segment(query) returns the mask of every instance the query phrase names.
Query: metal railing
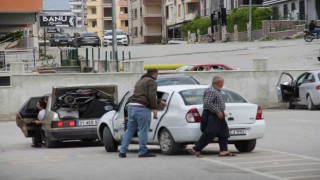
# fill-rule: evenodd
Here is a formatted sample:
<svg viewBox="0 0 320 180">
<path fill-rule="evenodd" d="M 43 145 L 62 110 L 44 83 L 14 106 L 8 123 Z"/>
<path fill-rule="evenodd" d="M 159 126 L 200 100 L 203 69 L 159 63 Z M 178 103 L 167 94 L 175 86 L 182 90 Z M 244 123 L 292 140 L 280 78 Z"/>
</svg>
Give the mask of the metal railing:
<svg viewBox="0 0 320 180">
<path fill-rule="evenodd" d="M 0 70 L 3 71 L 9 71 L 10 69 L 10 63 L 15 62 L 24 62 L 25 64 L 25 69 L 26 71 L 30 71 L 35 70 L 36 66 L 36 62 L 39 60 L 39 56 L 38 53 L 34 52 L 36 51 L 32 49 L 30 50 L 6 50 L 0 51 Z"/>
</svg>

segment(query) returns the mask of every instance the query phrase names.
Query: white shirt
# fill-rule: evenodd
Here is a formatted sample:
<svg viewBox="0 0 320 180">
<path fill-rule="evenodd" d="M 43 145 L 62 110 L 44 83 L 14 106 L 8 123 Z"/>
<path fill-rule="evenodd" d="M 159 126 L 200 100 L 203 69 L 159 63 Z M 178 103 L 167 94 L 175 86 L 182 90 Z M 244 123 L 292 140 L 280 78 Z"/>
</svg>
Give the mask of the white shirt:
<svg viewBox="0 0 320 180">
<path fill-rule="evenodd" d="M 45 116 L 45 109 L 41 109 L 38 114 L 37 119 L 40 120 L 44 120 Z"/>
</svg>

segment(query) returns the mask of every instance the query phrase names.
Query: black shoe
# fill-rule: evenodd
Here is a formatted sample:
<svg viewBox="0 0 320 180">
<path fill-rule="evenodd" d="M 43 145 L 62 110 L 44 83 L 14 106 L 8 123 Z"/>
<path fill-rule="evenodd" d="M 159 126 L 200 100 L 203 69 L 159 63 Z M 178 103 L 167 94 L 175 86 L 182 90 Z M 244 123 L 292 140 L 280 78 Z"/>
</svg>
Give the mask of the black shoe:
<svg viewBox="0 0 320 180">
<path fill-rule="evenodd" d="M 145 153 L 138 156 L 139 158 L 142 157 L 156 157 L 156 155 L 154 154 L 152 154 L 148 152 Z"/>
<path fill-rule="evenodd" d="M 34 144 L 32 145 L 31 146 L 31 147 L 38 148 L 42 147 L 41 146 L 40 144 Z"/>
<path fill-rule="evenodd" d="M 124 153 L 119 153 L 119 157 L 122 158 L 126 158 L 126 154 Z"/>
</svg>

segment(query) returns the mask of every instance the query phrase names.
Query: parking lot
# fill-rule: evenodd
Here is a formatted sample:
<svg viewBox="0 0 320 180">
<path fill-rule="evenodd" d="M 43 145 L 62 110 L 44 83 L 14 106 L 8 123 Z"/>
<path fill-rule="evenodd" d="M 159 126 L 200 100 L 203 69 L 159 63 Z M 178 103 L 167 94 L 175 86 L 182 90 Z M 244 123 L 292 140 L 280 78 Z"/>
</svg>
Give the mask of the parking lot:
<svg viewBox="0 0 320 180">
<path fill-rule="evenodd" d="M 31 143 L 31 139 L 24 138 L 23 134 L 13 121 L 0 122 L 0 166 L 1 179 L 11 180 L 16 179 L 116 179 L 210 179 L 253 179 L 320 179 L 320 156 L 319 152 L 320 146 L 318 135 L 319 119 L 319 111 L 310 111 L 303 109 L 296 109 L 292 110 L 265 110 L 264 114 L 267 124 L 267 132 L 264 138 L 258 140 L 257 148 L 252 153 L 238 153 L 232 145 L 228 145 L 231 151 L 237 153 L 237 157 L 230 157 L 222 158 L 217 156 L 218 152 L 218 144 L 210 144 L 203 152 L 205 158 L 197 158 L 191 155 L 185 150 L 181 151 L 178 155 L 170 156 L 162 155 L 158 146 L 149 146 L 151 151 L 158 157 L 145 159 L 138 158 L 137 153 L 138 149 L 137 145 L 131 145 L 126 159 L 120 159 L 117 153 L 107 153 L 104 148 L 97 142 L 64 142 L 59 148 L 49 149 L 44 147 L 36 149 L 30 147 Z"/>
</svg>

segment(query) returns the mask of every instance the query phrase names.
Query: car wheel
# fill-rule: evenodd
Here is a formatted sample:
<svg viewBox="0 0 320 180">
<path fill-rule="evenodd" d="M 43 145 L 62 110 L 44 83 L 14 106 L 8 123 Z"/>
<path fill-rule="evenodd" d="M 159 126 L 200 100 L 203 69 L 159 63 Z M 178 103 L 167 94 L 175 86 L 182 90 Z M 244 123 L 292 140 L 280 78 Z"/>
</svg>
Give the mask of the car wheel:
<svg viewBox="0 0 320 180">
<path fill-rule="evenodd" d="M 107 125 L 104 129 L 103 134 L 103 143 L 105 148 L 107 152 L 116 152 L 118 148 L 118 146 L 114 139 L 108 126 Z"/>
<path fill-rule="evenodd" d="M 51 141 L 46 138 L 45 143 L 46 141 L 46 147 L 49 148 L 54 148 L 58 146 L 59 142 L 60 141 L 55 140 L 51 140 Z"/>
<path fill-rule="evenodd" d="M 287 104 L 287 109 L 294 109 L 295 107 L 295 105 L 291 102 L 293 101 L 289 101 Z"/>
<path fill-rule="evenodd" d="M 235 142 L 235 144 L 234 144 L 236 148 L 239 152 L 250 152 L 254 150 L 256 145 L 256 139 L 252 139 L 254 140 L 250 140 Z"/>
<path fill-rule="evenodd" d="M 179 150 L 181 146 L 179 145 L 181 144 L 176 143 L 173 138 L 170 132 L 166 129 L 162 130 L 159 137 L 160 147 L 161 150 L 163 154 L 169 155 L 176 154 Z"/>
<path fill-rule="evenodd" d="M 309 110 L 315 110 L 316 108 L 316 107 L 313 103 L 312 99 L 311 98 L 309 94 L 307 97 L 307 106 Z"/>
</svg>

